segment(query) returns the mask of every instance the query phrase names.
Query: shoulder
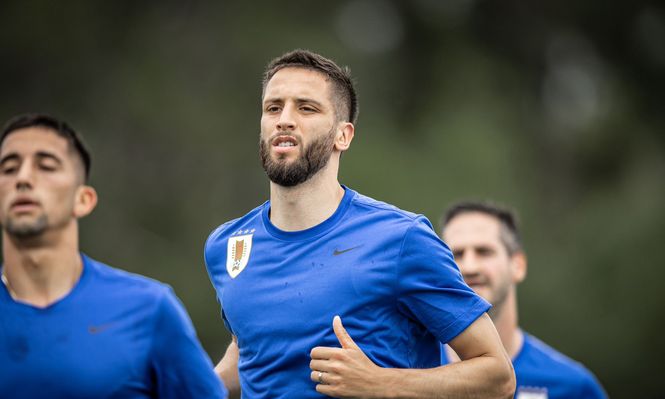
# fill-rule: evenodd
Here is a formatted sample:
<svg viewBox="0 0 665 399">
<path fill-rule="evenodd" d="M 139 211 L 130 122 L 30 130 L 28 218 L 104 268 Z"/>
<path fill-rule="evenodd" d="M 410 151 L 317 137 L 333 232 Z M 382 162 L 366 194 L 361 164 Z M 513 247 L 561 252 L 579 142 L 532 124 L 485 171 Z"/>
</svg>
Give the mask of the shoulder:
<svg viewBox="0 0 665 399">
<path fill-rule="evenodd" d="M 103 308 L 108 314 L 126 314 L 128 318 L 141 325 L 142 331 L 163 331 L 189 327 L 190 323 L 184 307 L 175 293 L 171 286 L 151 278 L 112 267 L 100 262 L 87 258 L 86 265 L 90 274 L 86 290 L 88 294 L 86 300 L 95 302 L 98 308 Z"/>
<path fill-rule="evenodd" d="M 529 359 L 536 360 L 543 362 L 547 362 L 565 367 L 574 367 L 581 366 L 579 363 L 555 349 L 529 333 L 524 332 L 524 341 L 523 352 Z"/>
<path fill-rule="evenodd" d="M 382 221 L 396 227 L 400 227 L 407 229 L 414 225 L 423 224 L 427 226 L 431 229 L 432 227 L 428 219 L 423 215 L 401 209 L 391 204 L 371 198 L 356 192 L 352 200 L 352 212 L 357 212 Z"/>
<path fill-rule="evenodd" d="M 416 257 L 423 256 L 433 256 L 431 251 L 436 251 L 438 258 L 439 252 L 447 252 L 447 247 L 436 234 L 431 223 L 424 215 L 404 210 L 385 202 L 376 200 L 361 194 L 356 193 L 352 201 L 349 219 L 355 220 L 359 224 L 370 234 L 381 238 L 382 242 L 394 245 L 400 256 Z M 446 259 L 450 257 L 443 254 Z"/>
<path fill-rule="evenodd" d="M 268 204 L 268 200 L 243 216 L 226 222 L 214 229 L 209 236 L 206 241 L 205 247 L 207 248 L 212 244 L 235 232 L 244 226 L 249 222 L 259 220 L 261 219 L 263 210 Z"/>
<path fill-rule="evenodd" d="M 95 290 L 98 292 L 108 292 L 109 295 L 120 296 L 124 298 L 133 297 L 139 300 L 141 299 L 152 302 L 172 294 L 172 290 L 170 286 L 157 280 L 138 274 L 119 269 L 108 265 L 85 256 L 85 267 L 89 268 L 88 272 L 94 275 Z"/>
<path fill-rule="evenodd" d="M 408 220 L 414 220 L 421 215 L 401 209 L 391 204 L 371 198 L 362 194 L 355 192 L 352 202 L 354 206 L 363 209 L 368 212 L 374 212 L 397 218 L 402 218 Z"/>
<path fill-rule="evenodd" d="M 204 247 L 204 261 L 209 273 L 211 272 L 211 268 L 223 267 L 225 263 L 227 246 L 227 242 L 230 236 L 235 235 L 240 235 L 252 233 L 259 226 L 263 224 L 263 213 L 270 203 L 266 201 L 243 216 L 229 221 L 216 228 L 209 236 L 206 241 Z"/>
<path fill-rule="evenodd" d="M 514 363 L 516 369 L 516 373 L 521 372 L 528 373 L 532 371 L 539 370 L 547 372 L 557 376 L 558 380 L 565 381 L 572 385 L 578 385 L 582 389 L 600 389 L 600 386 L 592 372 L 579 362 L 567 356 L 535 337 L 525 332 L 524 335 L 524 346 L 522 351 Z"/>
</svg>

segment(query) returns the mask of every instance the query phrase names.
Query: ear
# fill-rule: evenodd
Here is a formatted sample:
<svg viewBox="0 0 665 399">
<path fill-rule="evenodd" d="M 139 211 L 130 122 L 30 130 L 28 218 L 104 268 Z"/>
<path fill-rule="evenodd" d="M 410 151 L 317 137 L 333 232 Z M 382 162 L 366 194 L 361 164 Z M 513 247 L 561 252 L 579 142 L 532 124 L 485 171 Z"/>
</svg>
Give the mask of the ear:
<svg viewBox="0 0 665 399">
<path fill-rule="evenodd" d="M 96 206 L 98 198 L 95 190 L 93 187 L 86 185 L 82 185 L 77 188 L 75 200 L 74 209 L 73 208 L 74 217 L 81 218 L 86 216 L 91 213 Z"/>
<path fill-rule="evenodd" d="M 527 272 L 527 258 L 525 253 L 520 251 L 515 253 L 511 256 L 511 262 L 513 281 L 515 283 L 521 283 L 525 279 Z"/>
<path fill-rule="evenodd" d="M 335 139 L 335 149 L 340 152 L 346 151 L 350 146 L 352 140 L 354 136 L 354 125 L 349 122 L 340 122 L 337 133 Z"/>
</svg>

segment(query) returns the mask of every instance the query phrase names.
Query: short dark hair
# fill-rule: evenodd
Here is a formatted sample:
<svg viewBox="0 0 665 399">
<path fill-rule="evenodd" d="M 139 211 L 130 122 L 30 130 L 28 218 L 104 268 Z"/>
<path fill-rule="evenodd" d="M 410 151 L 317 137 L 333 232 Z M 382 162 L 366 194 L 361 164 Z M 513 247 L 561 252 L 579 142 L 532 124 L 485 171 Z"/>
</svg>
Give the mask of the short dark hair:
<svg viewBox="0 0 665 399">
<path fill-rule="evenodd" d="M 334 104 L 336 113 L 338 118 L 355 124 L 357 119 L 359 110 L 357 96 L 351 75 L 351 71 L 347 66 L 339 67 L 335 62 L 309 50 L 297 49 L 286 53 L 272 60 L 266 67 L 263 78 L 262 87 L 262 96 L 265 95 L 265 89 L 269 81 L 279 70 L 290 67 L 304 68 L 322 73 L 332 84 L 332 100 Z"/>
<path fill-rule="evenodd" d="M 43 127 L 51 130 L 60 136 L 66 139 L 70 146 L 73 148 L 80 158 L 84 167 L 84 181 L 88 181 L 91 165 L 91 156 L 80 136 L 72 127 L 65 122 L 49 115 L 30 113 L 16 116 L 7 121 L 4 126 L 0 138 L 0 146 L 9 134 L 15 131 L 26 128 L 33 127 Z"/>
<path fill-rule="evenodd" d="M 443 215 L 441 222 L 441 228 L 442 232 L 450 221 L 460 214 L 478 212 L 494 217 L 499 221 L 501 228 L 500 238 L 505 247 L 510 255 L 523 250 L 519 228 L 517 215 L 515 211 L 504 206 L 495 203 L 491 201 L 461 201 L 450 206 Z"/>
</svg>

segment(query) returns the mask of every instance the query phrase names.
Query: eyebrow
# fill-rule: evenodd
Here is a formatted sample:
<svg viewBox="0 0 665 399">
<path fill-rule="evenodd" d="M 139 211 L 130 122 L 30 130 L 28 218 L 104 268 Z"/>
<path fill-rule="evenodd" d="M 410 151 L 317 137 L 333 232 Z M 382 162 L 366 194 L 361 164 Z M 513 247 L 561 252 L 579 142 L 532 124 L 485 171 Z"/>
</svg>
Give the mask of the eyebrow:
<svg viewBox="0 0 665 399">
<path fill-rule="evenodd" d="M 296 104 L 302 104 L 306 103 L 313 104 L 321 108 L 323 108 L 323 104 L 318 101 L 311 98 L 304 97 L 300 97 L 295 99 Z M 275 97 L 271 98 L 268 98 L 263 101 L 263 104 L 280 103 L 284 103 L 285 101 L 280 97 Z"/>
<path fill-rule="evenodd" d="M 6 155 L 0 159 L 0 164 L 4 164 L 9 161 L 13 160 L 17 160 L 21 158 L 15 153 L 11 153 Z"/>
<path fill-rule="evenodd" d="M 39 151 L 35 154 L 37 158 L 44 158 L 51 159 L 58 163 L 60 165 L 63 163 L 61 158 L 54 154 L 50 152 L 43 151 Z"/>
<path fill-rule="evenodd" d="M 323 104 L 313 99 L 307 98 L 297 98 L 296 101 L 296 103 L 300 104 L 307 103 L 312 104 L 320 108 L 323 108 Z"/>
</svg>

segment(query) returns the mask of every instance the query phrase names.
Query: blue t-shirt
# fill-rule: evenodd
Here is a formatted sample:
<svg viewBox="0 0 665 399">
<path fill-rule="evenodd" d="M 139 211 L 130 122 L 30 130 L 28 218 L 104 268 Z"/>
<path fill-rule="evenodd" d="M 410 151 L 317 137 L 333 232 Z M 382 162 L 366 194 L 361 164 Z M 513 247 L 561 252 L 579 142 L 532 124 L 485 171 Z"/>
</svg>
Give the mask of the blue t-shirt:
<svg viewBox="0 0 665 399">
<path fill-rule="evenodd" d="M 436 235 L 427 219 L 361 195 L 345 187 L 345 194 L 335 213 L 321 224 L 302 231 L 290 232 L 279 230 L 269 220 L 270 203 L 266 202 L 243 217 L 224 224 L 213 232 L 206 243 L 205 256 L 208 271 L 222 307 L 222 315 L 228 329 L 237 337 L 239 350 L 239 372 L 243 398 L 320 398 L 310 377 L 310 350 L 317 346 L 340 347 L 332 328 L 333 317 L 339 314 L 348 333 L 373 362 L 384 367 L 413 368 L 430 368 L 440 365 L 439 342 L 449 342 L 491 307 L 465 284 L 448 248 Z"/>
<path fill-rule="evenodd" d="M 602 387 L 593 374 L 581 364 L 571 359 L 529 334 L 524 332 L 524 342 L 522 348 L 513 360 L 517 381 L 516 398 L 551 399 L 594 399 L 607 397 Z"/>
<path fill-rule="evenodd" d="M 522 347 L 513 360 L 513 364 L 516 377 L 516 386 L 515 399 L 603 399 L 608 397 L 602 387 L 593 374 L 581 364 L 571 359 L 534 337 L 527 333 L 523 333 L 524 338 Z M 444 350 L 442 360 L 442 364 L 447 364 L 448 360 Z"/>
<path fill-rule="evenodd" d="M 69 294 L 43 309 L 13 300 L 4 285 L 0 284 L 0 398 L 24 399 L 43 398 L 55 399 L 102 398 L 108 399 L 151 398 L 226 398 L 226 391 L 196 337 L 194 329 L 183 307 L 168 286 L 150 279 L 115 269 L 82 255 L 83 269 L 80 279 Z"/>
</svg>

